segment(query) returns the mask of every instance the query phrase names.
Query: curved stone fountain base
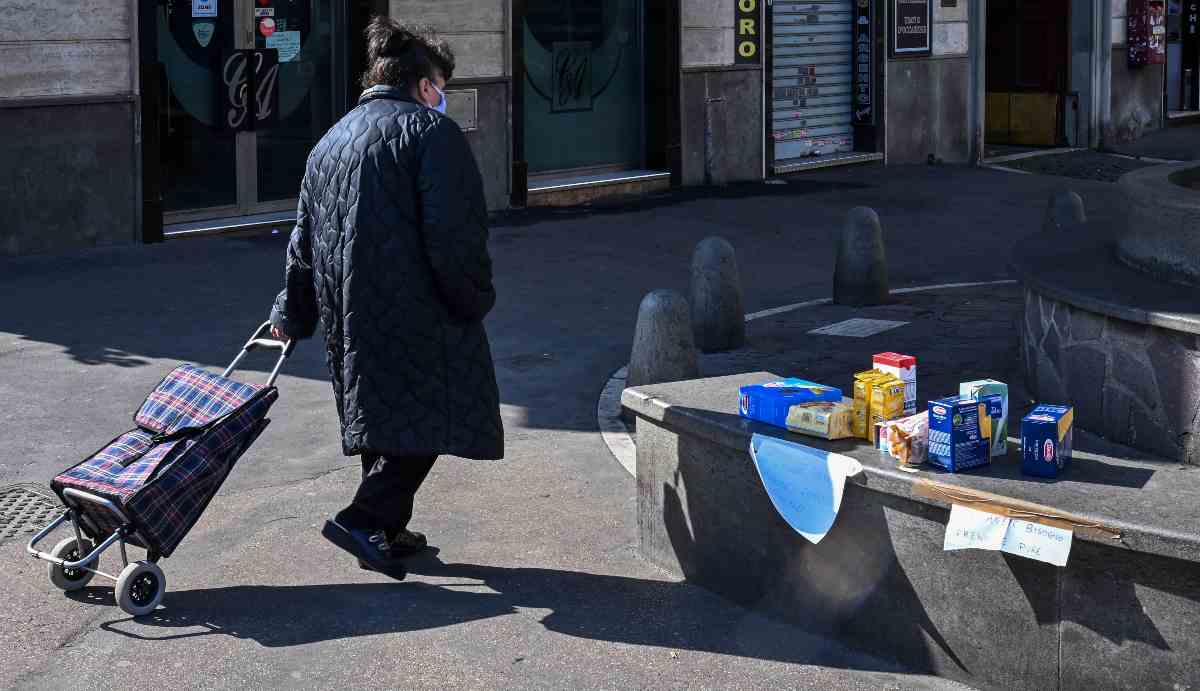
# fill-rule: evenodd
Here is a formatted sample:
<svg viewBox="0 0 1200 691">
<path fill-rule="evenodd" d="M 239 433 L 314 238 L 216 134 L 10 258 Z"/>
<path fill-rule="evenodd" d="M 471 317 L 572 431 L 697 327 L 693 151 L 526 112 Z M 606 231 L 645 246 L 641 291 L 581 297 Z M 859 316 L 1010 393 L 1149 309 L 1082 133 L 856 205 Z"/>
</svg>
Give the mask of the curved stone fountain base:
<svg viewBox="0 0 1200 691">
<path fill-rule="evenodd" d="M 1115 259 L 1110 233 L 1090 222 L 1074 236 L 1037 236 L 1023 243 L 1013 259 L 1025 288 L 1024 323 L 1020 325 L 1023 363 L 1030 390 L 1044 403 L 1069 403 L 1075 405 L 1077 425 L 1111 440 L 1180 461 L 1200 464 L 1200 326 L 1196 289 L 1153 279 Z"/>
<path fill-rule="evenodd" d="M 1178 164 L 1149 167 L 1125 174 L 1118 184 L 1126 200 L 1127 218 L 1117 243 L 1118 256 L 1133 267 L 1154 276 L 1168 280 L 1193 285 L 1200 285 L 1200 193 L 1200 167 L 1191 162 Z"/>
</svg>

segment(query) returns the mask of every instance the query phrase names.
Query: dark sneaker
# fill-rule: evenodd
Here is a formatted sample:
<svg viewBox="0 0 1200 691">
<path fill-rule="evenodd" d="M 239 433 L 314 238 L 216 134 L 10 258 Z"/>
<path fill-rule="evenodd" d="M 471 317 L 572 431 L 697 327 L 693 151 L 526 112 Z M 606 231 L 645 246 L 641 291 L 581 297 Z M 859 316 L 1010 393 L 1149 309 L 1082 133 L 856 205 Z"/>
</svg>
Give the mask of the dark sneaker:
<svg viewBox="0 0 1200 691">
<path fill-rule="evenodd" d="M 404 530 L 392 537 L 390 541 L 390 552 L 394 558 L 403 559 L 414 555 L 428 549 L 428 542 L 425 535 L 412 531 Z M 363 570 L 376 570 L 368 563 L 360 558 L 359 565 Z"/>
<path fill-rule="evenodd" d="M 325 524 L 321 534 L 329 541 L 358 558 L 360 566 L 382 573 L 398 580 L 403 580 L 407 574 L 403 562 L 391 553 L 391 546 L 383 530 L 374 531 L 353 529 L 348 529 L 330 519 Z"/>
<path fill-rule="evenodd" d="M 420 533 L 407 530 L 403 530 L 391 537 L 390 544 L 392 554 L 397 557 L 401 557 L 410 556 L 424 550 L 428 547 L 428 542 L 425 535 Z"/>
</svg>

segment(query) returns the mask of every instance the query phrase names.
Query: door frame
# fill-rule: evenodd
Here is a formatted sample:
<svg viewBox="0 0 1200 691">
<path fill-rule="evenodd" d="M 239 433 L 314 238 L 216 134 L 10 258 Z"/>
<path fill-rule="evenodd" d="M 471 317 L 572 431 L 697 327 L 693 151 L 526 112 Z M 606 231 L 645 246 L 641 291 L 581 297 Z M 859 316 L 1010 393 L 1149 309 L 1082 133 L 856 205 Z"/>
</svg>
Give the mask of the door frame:
<svg viewBox="0 0 1200 691">
<path fill-rule="evenodd" d="M 139 0 L 138 38 L 141 83 L 142 161 L 142 240 L 147 243 L 162 240 L 165 225 L 249 216 L 296 210 L 297 197 L 266 201 L 258 201 L 258 139 L 255 131 L 235 133 L 234 173 L 237 177 L 237 203 L 199 208 L 167 211 L 163 202 L 161 168 L 162 143 L 159 128 L 159 108 L 167 86 L 156 78 L 158 58 L 156 14 L 158 4 L 156 0 Z M 348 98 L 350 62 L 348 53 L 351 42 L 348 35 L 349 10 L 347 0 L 329 0 L 330 20 L 333 24 L 331 35 L 331 106 L 335 122 L 346 110 L 344 103 Z M 253 49 L 256 41 L 255 0 L 232 0 L 234 7 L 234 49 Z"/>
<path fill-rule="evenodd" d="M 648 101 L 643 110 L 643 160 L 652 167 L 656 161 L 663 161 L 671 176 L 671 186 L 678 187 L 682 180 L 681 111 L 681 59 L 682 21 L 681 0 L 641 0 L 642 13 L 639 24 L 643 40 L 642 48 L 644 56 L 650 52 L 649 41 L 661 41 L 666 64 L 660 67 L 668 85 L 665 107 L 651 114 Z M 510 206 L 523 208 L 527 205 L 529 186 L 529 167 L 525 155 L 525 125 L 526 77 L 523 38 L 523 24 L 527 13 L 529 0 L 511 0 L 508 26 L 511 73 L 511 139 Z M 661 14 L 670 29 L 664 37 L 645 30 L 645 21 L 652 8 Z M 648 119 L 652 117 L 666 117 L 664 136 L 658 141 L 650 139 Z M 643 59 L 642 86 L 648 82 L 649 59 Z"/>
</svg>

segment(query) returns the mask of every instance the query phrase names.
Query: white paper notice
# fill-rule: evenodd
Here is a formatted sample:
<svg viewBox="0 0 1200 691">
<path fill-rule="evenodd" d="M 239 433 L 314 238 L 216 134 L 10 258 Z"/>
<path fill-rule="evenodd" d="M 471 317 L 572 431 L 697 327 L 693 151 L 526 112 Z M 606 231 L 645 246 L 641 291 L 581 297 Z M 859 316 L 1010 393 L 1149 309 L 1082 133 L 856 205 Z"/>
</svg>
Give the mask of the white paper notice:
<svg viewBox="0 0 1200 691">
<path fill-rule="evenodd" d="M 1024 557 L 1049 563 L 1062 567 L 1066 566 L 1074 536 L 1072 531 L 1016 519 L 1012 519 L 1001 548 L 1005 552 Z"/>
<path fill-rule="evenodd" d="M 278 31 L 266 38 L 266 48 L 273 48 L 278 50 L 278 62 L 284 63 L 293 61 L 300 52 L 301 44 L 299 31 Z"/>
<path fill-rule="evenodd" d="M 957 504 L 953 504 L 944 539 L 944 550 L 974 549 L 999 550 L 1004 543 L 1011 519 L 1006 517 L 976 510 Z"/>
<path fill-rule="evenodd" d="M 959 504 L 953 504 L 944 539 L 944 550 L 977 549 L 1001 551 L 1063 567 L 1067 562 L 1073 538 L 1073 531 L 979 511 Z"/>
<path fill-rule="evenodd" d="M 769 497 L 782 518 L 797 532 L 814 544 L 819 543 L 833 526 L 839 511 L 846 477 L 862 472 L 861 464 L 849 457 L 766 436 L 754 435 L 751 441 L 750 453 Z"/>
<path fill-rule="evenodd" d="M 191 13 L 193 18 L 213 18 L 218 16 L 218 0 L 192 0 L 192 11 Z"/>
</svg>

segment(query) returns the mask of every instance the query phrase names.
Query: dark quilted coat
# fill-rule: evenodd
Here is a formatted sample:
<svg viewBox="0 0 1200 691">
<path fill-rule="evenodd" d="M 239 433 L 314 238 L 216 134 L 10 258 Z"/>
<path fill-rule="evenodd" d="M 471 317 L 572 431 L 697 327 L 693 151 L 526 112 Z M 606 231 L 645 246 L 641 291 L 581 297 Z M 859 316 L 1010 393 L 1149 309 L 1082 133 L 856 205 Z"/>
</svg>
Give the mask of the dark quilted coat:
<svg viewBox="0 0 1200 691">
<path fill-rule="evenodd" d="M 345 454 L 371 453 L 390 456 L 447 454 L 476 459 L 497 459 L 503 457 L 503 434 L 493 362 L 482 321 L 495 303 L 482 177 L 464 136 L 453 120 L 415 103 L 403 89 L 376 87 L 365 92 L 358 106 L 327 132 L 310 155 L 300 193 L 298 219 L 287 250 L 285 285 L 271 312 L 272 323 L 294 339 L 310 337 L 321 322 L 342 431 Z"/>
</svg>

